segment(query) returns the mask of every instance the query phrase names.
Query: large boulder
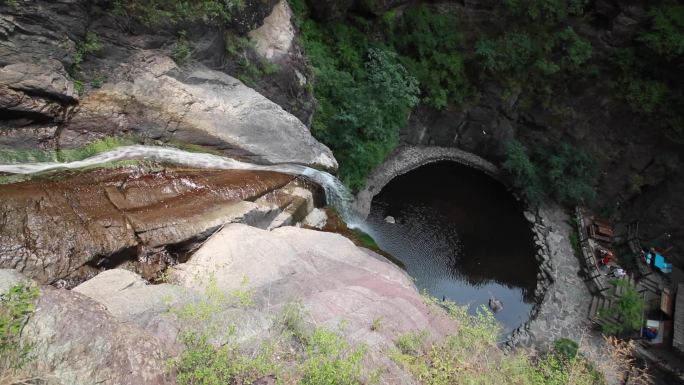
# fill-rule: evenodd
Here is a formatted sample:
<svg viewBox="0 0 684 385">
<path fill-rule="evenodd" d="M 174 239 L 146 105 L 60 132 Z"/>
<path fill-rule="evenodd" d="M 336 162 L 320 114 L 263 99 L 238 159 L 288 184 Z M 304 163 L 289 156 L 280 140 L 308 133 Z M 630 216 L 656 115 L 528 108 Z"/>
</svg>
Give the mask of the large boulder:
<svg viewBox="0 0 684 385">
<path fill-rule="evenodd" d="M 303 123 L 277 105 L 244 84 L 222 72 L 214 71 L 200 65 L 182 71 L 170 58 L 150 52 L 142 52 L 111 78 L 119 80 L 108 84 L 84 97 L 73 118 L 64 125 L 60 141 L 63 146 L 80 146 L 95 136 L 116 135 L 129 133 L 164 141 L 170 140 L 193 143 L 217 148 L 229 155 L 260 163 L 296 163 L 326 169 L 335 169 L 337 164 L 330 150 L 315 140 Z"/>
<path fill-rule="evenodd" d="M 351 342 L 367 344 L 369 351 L 369 368 L 385 368 L 383 380 L 402 384 L 403 372 L 380 351 L 393 347 L 396 337 L 411 331 L 424 331 L 429 335 L 438 337 L 454 330 L 455 325 L 438 309 L 426 304 L 406 273 L 379 255 L 357 247 L 349 240 L 339 235 L 294 227 L 284 227 L 268 231 L 240 224 L 231 224 L 209 239 L 186 263 L 175 266 L 170 273 L 172 283 L 201 292 L 211 289 L 230 295 L 238 291 L 254 290 L 255 309 L 268 312 L 294 302 L 299 303 L 305 308 L 310 324 L 341 331 Z M 250 329 L 253 336 L 269 336 L 268 325 L 260 317 L 243 316 L 238 326 Z M 375 320 L 380 320 L 383 326 L 374 331 L 371 326 Z"/>
<path fill-rule="evenodd" d="M 274 8 L 272 13 L 264 19 L 264 24 L 260 27 L 249 32 L 249 37 L 254 44 L 255 49 L 260 56 L 268 60 L 275 61 L 288 53 L 292 47 L 295 34 L 294 28 L 291 21 L 292 12 L 286 0 L 281 0 Z"/>
<path fill-rule="evenodd" d="M 30 345 L 31 358 L 26 369 L 43 383 L 50 384 L 92 384 L 97 383 L 113 385 L 118 384 L 174 384 L 173 378 L 168 373 L 167 361 L 172 356 L 159 340 L 131 324 L 118 320 L 107 311 L 104 306 L 85 296 L 72 291 L 60 290 L 47 286 L 40 288 L 40 294 L 36 302 L 35 310 L 22 330 L 22 343 Z M 0 293 L 25 279 L 13 270 L 0 270 Z"/>
</svg>

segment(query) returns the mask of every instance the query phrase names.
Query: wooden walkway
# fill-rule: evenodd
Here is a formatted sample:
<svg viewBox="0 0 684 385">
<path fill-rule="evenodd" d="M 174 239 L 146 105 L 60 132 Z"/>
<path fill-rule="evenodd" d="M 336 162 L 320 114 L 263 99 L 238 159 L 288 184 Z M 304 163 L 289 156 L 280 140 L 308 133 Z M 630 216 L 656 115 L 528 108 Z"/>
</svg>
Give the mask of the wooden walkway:
<svg viewBox="0 0 684 385">
<path fill-rule="evenodd" d="M 576 207 L 575 217 L 578 227 L 577 231 L 582 263 L 582 268 L 585 278 L 585 282 L 588 286 L 591 293 L 595 296 L 602 296 L 610 287 L 603 273 L 598 265 L 589 239 L 589 235 L 587 231 L 587 225 L 585 217 L 581 208 Z"/>
</svg>

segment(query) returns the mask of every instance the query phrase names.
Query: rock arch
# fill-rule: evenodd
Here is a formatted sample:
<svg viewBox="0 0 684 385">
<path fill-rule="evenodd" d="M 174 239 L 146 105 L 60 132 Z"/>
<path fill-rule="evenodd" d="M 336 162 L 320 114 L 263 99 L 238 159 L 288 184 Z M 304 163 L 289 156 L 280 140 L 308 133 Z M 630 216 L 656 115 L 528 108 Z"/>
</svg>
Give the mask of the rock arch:
<svg viewBox="0 0 684 385">
<path fill-rule="evenodd" d="M 357 194 L 353 207 L 358 214 L 364 218 L 368 216 L 372 199 L 394 178 L 425 165 L 441 161 L 453 161 L 479 170 L 499 180 L 501 179 L 500 171 L 494 164 L 474 154 L 460 150 L 456 148 L 440 147 L 408 146 L 401 146 L 391 153 L 383 164 L 374 169 L 367 180 L 366 187 Z"/>
</svg>

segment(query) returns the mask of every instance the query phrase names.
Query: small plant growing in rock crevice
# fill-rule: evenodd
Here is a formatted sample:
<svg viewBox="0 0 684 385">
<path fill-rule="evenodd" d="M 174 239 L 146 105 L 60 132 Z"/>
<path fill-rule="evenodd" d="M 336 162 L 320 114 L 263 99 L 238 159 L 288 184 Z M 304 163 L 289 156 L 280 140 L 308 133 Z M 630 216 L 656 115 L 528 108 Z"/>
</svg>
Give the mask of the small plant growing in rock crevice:
<svg viewBox="0 0 684 385">
<path fill-rule="evenodd" d="M 375 318 L 372 322 L 370 328 L 371 331 L 380 331 L 380 330 L 382 327 L 382 318 Z"/>
<path fill-rule="evenodd" d="M 190 60 L 192 53 L 192 49 L 186 35 L 186 31 L 180 31 L 172 54 L 172 57 L 175 62 L 180 65 L 186 64 Z"/>
</svg>

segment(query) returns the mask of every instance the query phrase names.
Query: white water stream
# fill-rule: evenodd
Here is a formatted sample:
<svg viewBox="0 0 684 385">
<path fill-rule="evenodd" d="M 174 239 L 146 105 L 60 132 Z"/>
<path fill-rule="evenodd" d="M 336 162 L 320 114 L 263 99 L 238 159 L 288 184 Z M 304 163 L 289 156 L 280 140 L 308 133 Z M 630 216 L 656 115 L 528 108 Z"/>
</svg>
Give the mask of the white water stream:
<svg viewBox="0 0 684 385">
<path fill-rule="evenodd" d="M 323 187 L 326 197 L 327 203 L 337 209 L 345 222 L 350 226 L 359 223 L 351 208 L 353 197 L 347 188 L 335 177 L 329 173 L 301 165 L 293 164 L 259 165 L 243 162 L 216 155 L 204 153 L 196 153 L 168 147 L 136 145 L 122 147 L 78 161 L 68 162 L 48 162 L 13 164 L 0 164 L 0 172 L 16 174 L 34 174 L 49 171 L 68 169 L 76 169 L 104 164 L 110 162 L 122 160 L 150 160 L 171 163 L 196 168 L 243 170 L 271 171 L 304 177 Z"/>
</svg>

